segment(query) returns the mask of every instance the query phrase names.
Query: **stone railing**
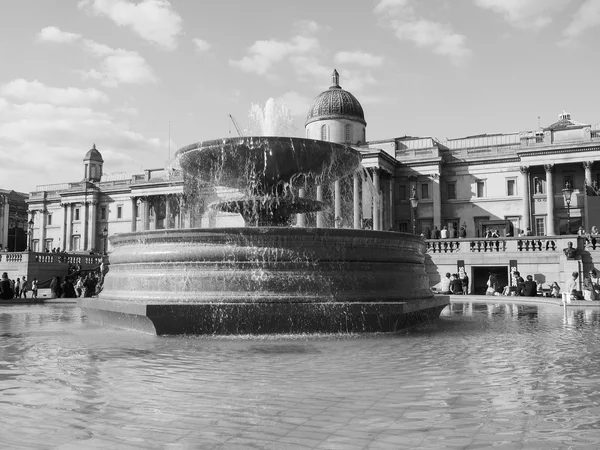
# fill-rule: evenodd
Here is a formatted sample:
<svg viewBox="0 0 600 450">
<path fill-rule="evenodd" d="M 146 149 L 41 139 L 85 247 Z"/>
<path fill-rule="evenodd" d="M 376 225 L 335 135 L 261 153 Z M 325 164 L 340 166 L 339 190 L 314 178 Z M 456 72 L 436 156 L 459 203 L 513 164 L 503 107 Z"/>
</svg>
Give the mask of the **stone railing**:
<svg viewBox="0 0 600 450">
<path fill-rule="evenodd" d="M 567 247 L 567 242 L 576 240 L 578 236 L 527 236 L 529 237 L 489 238 L 468 238 L 434 239 L 426 240 L 427 253 L 477 253 L 534 252 L 554 253 L 561 252 L 563 248 Z"/>
<path fill-rule="evenodd" d="M 102 261 L 102 256 L 81 254 L 63 253 L 33 252 L 0 252 L 0 263 L 4 262 L 11 263 L 26 263 L 31 262 L 47 264 L 62 264 L 99 265 Z"/>
</svg>

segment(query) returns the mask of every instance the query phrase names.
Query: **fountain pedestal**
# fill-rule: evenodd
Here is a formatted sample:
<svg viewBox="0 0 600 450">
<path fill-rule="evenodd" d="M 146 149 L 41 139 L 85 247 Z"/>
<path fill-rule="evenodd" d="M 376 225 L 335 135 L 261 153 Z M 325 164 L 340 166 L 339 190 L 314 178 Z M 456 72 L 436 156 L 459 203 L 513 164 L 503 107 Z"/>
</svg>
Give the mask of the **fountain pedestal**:
<svg viewBox="0 0 600 450">
<path fill-rule="evenodd" d="M 115 235 L 110 239 L 113 247 L 110 270 L 99 298 L 82 298 L 79 303 L 93 321 L 155 334 L 201 334 L 395 331 L 414 323 L 436 318 L 449 301 L 448 297 L 432 295 L 424 265 L 424 242 L 420 237 L 400 233 L 345 229 L 322 229 L 267 227 L 162 230 Z"/>
</svg>

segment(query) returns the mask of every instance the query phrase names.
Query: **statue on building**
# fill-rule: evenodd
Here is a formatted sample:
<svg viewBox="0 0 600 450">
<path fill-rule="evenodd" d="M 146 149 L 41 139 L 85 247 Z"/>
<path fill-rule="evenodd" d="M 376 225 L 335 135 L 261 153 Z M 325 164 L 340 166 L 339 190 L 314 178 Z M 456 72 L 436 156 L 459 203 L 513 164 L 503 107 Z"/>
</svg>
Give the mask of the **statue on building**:
<svg viewBox="0 0 600 450">
<path fill-rule="evenodd" d="M 569 241 L 567 247 L 563 249 L 563 253 L 564 253 L 568 260 L 572 260 L 576 258 L 577 254 L 577 249 L 573 247 L 573 243 Z"/>
</svg>

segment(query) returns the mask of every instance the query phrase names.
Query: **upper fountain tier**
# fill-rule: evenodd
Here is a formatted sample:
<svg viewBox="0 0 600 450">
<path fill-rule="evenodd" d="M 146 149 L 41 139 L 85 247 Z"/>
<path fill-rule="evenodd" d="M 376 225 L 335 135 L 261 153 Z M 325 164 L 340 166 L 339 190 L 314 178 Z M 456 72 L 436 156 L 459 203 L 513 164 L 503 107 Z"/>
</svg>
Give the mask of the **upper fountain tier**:
<svg viewBox="0 0 600 450">
<path fill-rule="evenodd" d="M 182 170 L 202 184 L 231 187 L 251 195 L 275 193 L 278 186 L 293 185 L 302 186 L 306 179 L 311 179 L 320 184 L 336 180 L 352 173 L 359 167 L 361 159 L 360 153 L 346 145 L 316 140 L 290 137 L 267 137 L 250 137 L 228 138 L 195 143 L 179 149 L 175 155 L 179 160 Z"/>
</svg>

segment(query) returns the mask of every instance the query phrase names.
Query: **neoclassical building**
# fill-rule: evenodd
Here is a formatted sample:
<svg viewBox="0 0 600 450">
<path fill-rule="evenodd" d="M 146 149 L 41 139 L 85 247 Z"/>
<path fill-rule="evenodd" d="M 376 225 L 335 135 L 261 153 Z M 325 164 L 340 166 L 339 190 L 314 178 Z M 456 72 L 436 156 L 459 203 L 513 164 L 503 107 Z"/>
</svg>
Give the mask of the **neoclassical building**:
<svg viewBox="0 0 600 450">
<path fill-rule="evenodd" d="M 368 142 L 365 114 L 359 100 L 341 87 L 339 74 L 334 69 L 329 88 L 318 95 L 309 109 L 305 125 L 305 137 L 348 144 L 360 151 L 365 172 L 327 188 L 335 206 L 325 212 L 329 217 L 306 221 L 307 226 L 371 227 L 377 230 L 390 230 L 421 233 L 446 226 L 452 236 L 461 226 L 466 228 L 468 238 L 483 236 L 488 229 L 496 229 L 503 235 L 510 221 L 515 235 L 529 228 L 535 236 L 567 234 L 569 225 L 573 233 L 580 225 L 587 229 L 600 222 L 597 185 L 600 180 L 600 168 L 593 165 L 600 157 L 600 127 L 573 120 L 569 113 L 562 112 L 556 122 L 544 128 L 516 133 L 483 134 L 440 141 L 432 137 L 405 136 Z M 29 220 L 33 220 L 32 246 L 34 250 L 58 248 L 69 251 L 103 251 L 107 235 L 128 231 L 195 226 L 230 226 L 244 223 L 232 214 L 206 215 L 200 218 L 186 217 L 183 176 L 177 170 L 149 169 L 141 173 L 109 175 L 103 174 L 103 157 L 94 145 L 83 158 L 83 179 L 79 181 L 40 186 L 29 195 Z M 573 189 L 569 204 L 564 201 L 563 190 L 567 184 Z M 324 196 L 317 186 L 316 190 L 307 189 L 306 195 Z M 338 200 L 344 193 L 349 200 L 346 208 Z"/>
<path fill-rule="evenodd" d="M 27 200 L 29 195 L 12 190 L 0 189 L 0 250 L 5 250 L 11 252 L 21 251 L 25 250 L 28 244 L 28 240 L 29 227 L 27 209 L 28 209 Z"/>
</svg>

